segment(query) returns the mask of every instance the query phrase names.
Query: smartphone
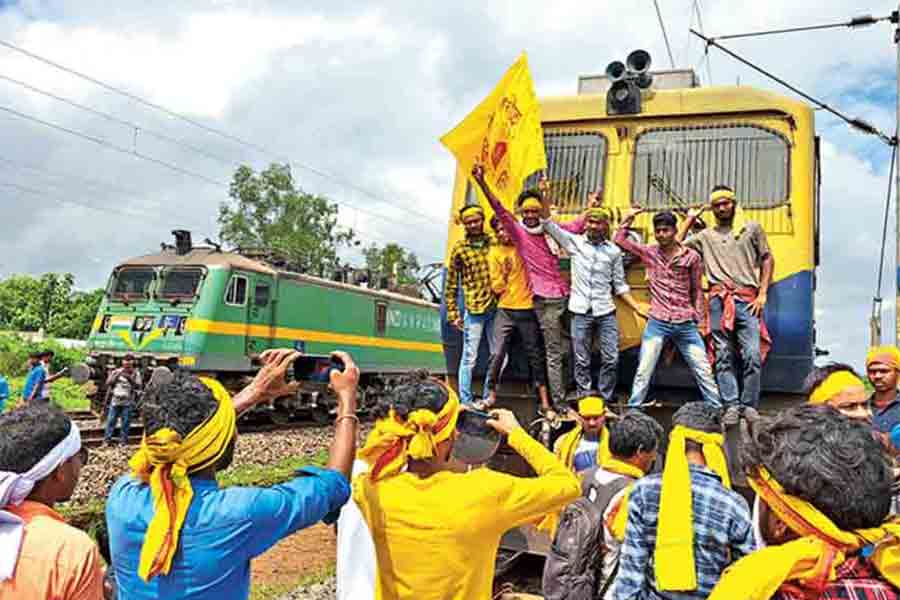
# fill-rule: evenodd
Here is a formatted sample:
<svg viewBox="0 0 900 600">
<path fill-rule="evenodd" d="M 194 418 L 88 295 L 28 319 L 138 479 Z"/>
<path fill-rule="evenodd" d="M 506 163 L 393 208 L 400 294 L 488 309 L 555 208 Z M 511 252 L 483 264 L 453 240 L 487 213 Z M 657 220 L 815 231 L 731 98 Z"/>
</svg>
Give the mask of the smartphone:
<svg viewBox="0 0 900 600">
<path fill-rule="evenodd" d="M 499 446 L 501 437 L 497 431 L 487 424 L 487 420 L 493 417 L 488 413 L 472 409 L 460 411 L 457 421 L 456 427 L 458 435 L 453 447 L 453 456 L 462 462 L 468 464 L 482 464 L 487 462 L 496 452 Z"/>
<path fill-rule="evenodd" d="M 322 383 L 329 383 L 331 372 L 335 370 L 343 372 L 345 366 L 343 362 L 340 358 L 330 355 L 322 355 L 306 354 L 296 358 L 285 374 L 288 381 L 308 381 Z"/>
</svg>

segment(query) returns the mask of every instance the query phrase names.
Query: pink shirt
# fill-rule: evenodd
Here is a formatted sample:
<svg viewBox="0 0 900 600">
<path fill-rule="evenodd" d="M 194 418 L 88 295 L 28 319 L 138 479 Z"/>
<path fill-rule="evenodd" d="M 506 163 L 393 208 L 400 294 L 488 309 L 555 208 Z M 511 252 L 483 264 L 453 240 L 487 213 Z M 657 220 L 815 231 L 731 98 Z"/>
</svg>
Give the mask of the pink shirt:
<svg viewBox="0 0 900 600">
<path fill-rule="evenodd" d="M 545 298 L 552 299 L 563 298 L 569 294 L 569 286 L 560 273 L 558 257 L 551 252 L 544 234 L 530 234 L 508 209 L 488 198 L 493 210 L 510 236 L 525 264 L 533 294 Z M 559 225 L 562 229 L 575 234 L 581 234 L 584 229 L 584 219 L 583 215 L 568 223 Z"/>
<path fill-rule="evenodd" d="M 60 515 L 48 506 L 35 502 L 26 500 L 20 506 L 3 508 L 24 520 L 25 524 L 24 534 L 13 578 L 0 583 L 0 600 L 50 599 L 55 600 L 102 600 L 104 571 L 103 562 L 96 545 L 86 533 L 65 523 Z"/>
</svg>

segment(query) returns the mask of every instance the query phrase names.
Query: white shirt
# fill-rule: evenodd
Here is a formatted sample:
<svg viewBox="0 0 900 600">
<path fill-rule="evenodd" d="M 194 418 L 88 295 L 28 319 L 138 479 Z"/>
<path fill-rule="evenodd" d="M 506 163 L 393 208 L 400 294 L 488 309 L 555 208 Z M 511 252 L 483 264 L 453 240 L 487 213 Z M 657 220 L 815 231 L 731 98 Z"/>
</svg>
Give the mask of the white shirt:
<svg viewBox="0 0 900 600">
<path fill-rule="evenodd" d="M 337 600 L 373 600 L 375 596 L 375 588 L 377 568 L 377 559 L 374 543 L 367 525 L 357 505 L 352 497 L 342 508 L 337 523 L 337 557 L 336 566 Z M 352 473 L 353 478 L 368 472 L 368 464 L 358 458 L 354 463 Z"/>
<path fill-rule="evenodd" d="M 618 559 L 621 549 L 622 543 L 615 538 L 607 526 L 607 519 L 613 509 L 619 505 L 628 487 L 625 487 L 614 495 L 605 509 L 603 513 L 604 533 L 604 543 L 607 549 L 603 556 L 602 573 L 604 582 L 611 576 Z M 595 472 L 594 479 L 600 485 L 606 485 L 616 479 L 623 477 L 621 474 L 615 473 L 599 468 Z M 602 600 L 608 600 L 612 598 L 613 585 L 609 585 Z"/>
</svg>

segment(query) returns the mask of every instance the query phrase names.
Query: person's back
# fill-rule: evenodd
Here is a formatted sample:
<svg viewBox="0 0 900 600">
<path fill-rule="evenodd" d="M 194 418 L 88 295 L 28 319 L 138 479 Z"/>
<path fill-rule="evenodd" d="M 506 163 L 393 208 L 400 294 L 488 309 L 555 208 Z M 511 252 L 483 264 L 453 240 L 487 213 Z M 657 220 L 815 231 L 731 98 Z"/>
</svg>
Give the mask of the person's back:
<svg viewBox="0 0 900 600">
<path fill-rule="evenodd" d="M 497 421 L 488 421 L 508 436 L 508 444 L 528 461 L 537 474 L 535 478 L 520 478 L 483 468 L 464 473 L 450 472 L 446 467 L 460 402 L 449 388 L 434 380 L 398 387 L 398 396 L 408 392 L 416 403 L 423 396 L 442 394 L 438 408 L 410 410 L 407 414 L 414 422 L 430 423 L 426 439 L 418 438 L 426 432 L 408 421 L 394 429 L 391 417 L 380 420 L 360 455 L 374 466 L 370 473 L 353 479 L 353 496 L 368 524 L 374 540 L 379 563 L 376 598 L 383 600 L 486 600 L 491 598 L 494 563 L 501 536 L 509 529 L 560 508 L 579 495 L 579 486 L 576 477 L 545 448 L 526 434 L 509 411 L 495 411 Z M 423 473 L 417 460 L 428 461 L 435 470 Z M 401 452 L 394 461 L 392 448 L 399 448 Z M 430 460 L 415 457 L 423 450 Z"/>
<path fill-rule="evenodd" d="M 46 372 L 42 363 L 38 361 L 30 367 L 23 389 L 23 398 L 25 401 L 43 399 L 43 388 L 45 384 Z"/>
<path fill-rule="evenodd" d="M 4 412 L 6 404 L 9 398 L 10 391 L 9 390 L 9 385 L 7 380 L 4 376 L 0 375 L 0 413 Z"/>
<path fill-rule="evenodd" d="M 250 561 L 267 550 L 281 539 L 318 520 L 333 510 L 328 478 L 337 480 L 340 474 L 317 469 L 308 471 L 309 475 L 269 488 L 235 487 L 220 489 L 215 479 L 191 477 L 191 484 L 194 495 L 182 528 L 178 554 L 169 573 L 145 582 L 138 575 L 142 544 L 155 510 L 150 486 L 128 475 L 119 479 L 110 491 L 106 514 L 110 533 L 110 549 L 113 556 L 116 578 L 120 588 L 127 591 L 129 600 L 173 598 L 244 598 L 249 596 Z M 297 496 L 309 496 L 307 503 L 295 502 Z"/>
</svg>

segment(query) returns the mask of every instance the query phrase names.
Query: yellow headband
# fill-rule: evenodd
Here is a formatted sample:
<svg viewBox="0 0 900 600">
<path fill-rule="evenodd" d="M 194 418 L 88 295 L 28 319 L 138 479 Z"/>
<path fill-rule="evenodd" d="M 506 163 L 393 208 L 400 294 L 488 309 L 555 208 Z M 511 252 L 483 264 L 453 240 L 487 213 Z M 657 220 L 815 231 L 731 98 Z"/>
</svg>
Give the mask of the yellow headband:
<svg viewBox="0 0 900 600">
<path fill-rule="evenodd" d="M 462 220 L 470 216 L 477 215 L 484 216 L 484 211 L 481 206 L 475 205 L 470 205 L 472 206 L 467 206 L 460 211 L 460 219 Z"/>
<path fill-rule="evenodd" d="M 714 202 L 719 199 L 724 198 L 734 201 L 736 197 L 734 192 L 729 190 L 718 190 L 711 193 L 709 199 L 710 205 Z"/>
<path fill-rule="evenodd" d="M 900 351 L 895 345 L 885 345 L 873 348 L 868 353 L 866 359 L 866 365 L 867 369 L 871 364 L 883 364 L 895 369 L 900 370 Z"/>
<path fill-rule="evenodd" d="M 856 388 L 864 388 L 864 385 L 860 378 L 848 371 L 836 371 L 830 375 L 818 386 L 813 391 L 809 396 L 808 403 L 814 405 L 826 404 L 829 400 L 846 390 Z"/>
<path fill-rule="evenodd" d="M 734 598 L 753 600 L 769 600 L 786 581 L 794 581 L 810 589 L 820 589 L 825 583 L 836 580 L 836 569 L 845 561 L 847 556 L 868 545 L 875 544 L 875 551 L 870 560 L 882 576 L 895 587 L 900 586 L 900 524 L 894 516 L 877 528 L 843 531 L 812 504 L 786 492 L 764 467 L 759 467 L 754 474 L 748 476 L 748 482 L 759 497 L 792 531 L 802 537 L 781 545 L 766 547 L 742 558 L 727 569 L 708 600 L 730 600 Z"/>
<path fill-rule="evenodd" d="M 599 219 L 609 221 L 610 219 L 610 214 L 608 210 L 604 208 L 600 207 L 593 207 L 586 210 L 585 215 L 589 218 Z"/>
<path fill-rule="evenodd" d="M 358 457 L 372 465 L 369 475 L 374 482 L 398 474 L 410 459 L 427 459 L 435 456 L 436 446 L 451 437 L 455 429 L 460 407 L 458 395 L 449 387 L 438 381 L 447 390 L 448 398 L 442 409 L 436 414 L 432 411 L 425 409 L 419 409 L 412 412 L 403 421 L 392 408 L 387 417 L 377 420 L 363 448 L 358 451 Z"/>
<path fill-rule="evenodd" d="M 133 475 L 150 484 L 155 508 L 142 544 L 138 574 L 146 582 L 159 574 L 168 574 L 177 549 L 180 533 L 193 496 L 193 492 L 188 474 L 214 465 L 224 454 L 236 433 L 236 414 L 230 395 L 217 380 L 201 377 L 200 381 L 209 388 L 217 402 L 217 410 L 184 438 L 171 428 L 164 428 L 143 437 L 141 447 L 129 462 Z"/>
<path fill-rule="evenodd" d="M 578 401 L 578 413 L 583 417 L 593 417 L 602 416 L 606 413 L 604 400 L 597 396 L 587 396 Z"/>
<path fill-rule="evenodd" d="M 671 431 L 662 480 L 658 518 L 658 528 L 654 558 L 657 586 L 660 591 L 692 591 L 697 589 L 693 542 L 692 493 L 689 467 L 685 451 L 685 441 L 690 440 L 702 445 L 702 451 L 708 467 L 720 477 L 724 486 L 730 488 L 730 479 L 722 446 L 724 442 L 723 434 L 702 432 L 679 425 Z"/>
<path fill-rule="evenodd" d="M 522 210 L 530 209 L 539 210 L 543 207 L 540 201 L 533 197 L 529 197 L 524 200 L 520 206 Z"/>
</svg>

